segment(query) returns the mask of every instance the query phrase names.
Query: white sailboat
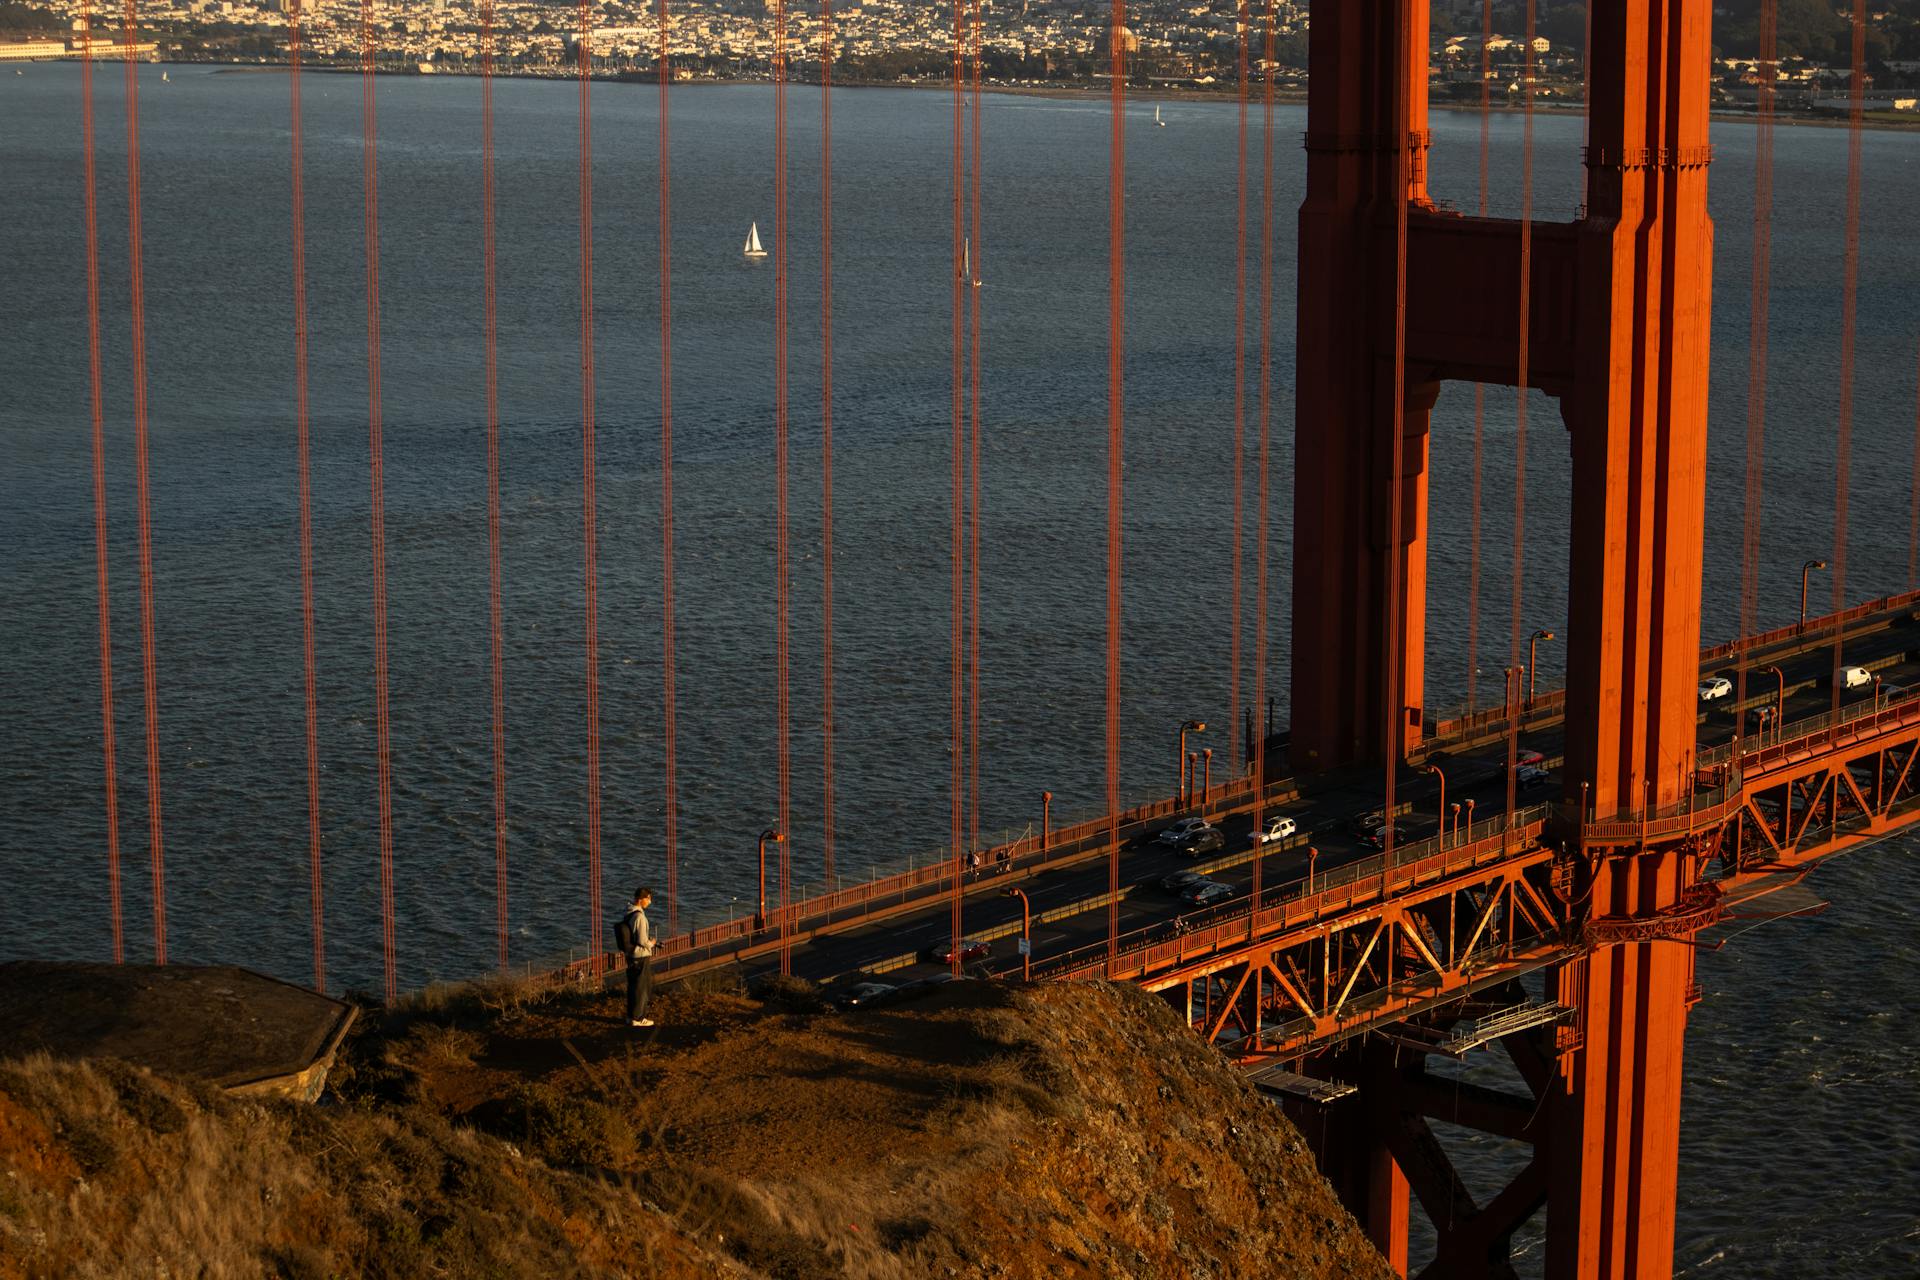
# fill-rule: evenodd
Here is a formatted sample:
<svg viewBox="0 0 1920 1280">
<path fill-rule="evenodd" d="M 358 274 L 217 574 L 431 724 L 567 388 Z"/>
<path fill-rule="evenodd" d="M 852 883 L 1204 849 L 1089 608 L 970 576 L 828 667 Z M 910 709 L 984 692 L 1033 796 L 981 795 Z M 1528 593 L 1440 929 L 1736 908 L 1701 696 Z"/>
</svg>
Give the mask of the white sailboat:
<svg viewBox="0 0 1920 1280">
<path fill-rule="evenodd" d="M 763 247 L 757 232 L 757 221 L 751 224 L 749 233 L 743 249 L 744 255 L 750 258 L 763 258 L 767 256 L 767 252 Z"/>
<path fill-rule="evenodd" d="M 1156 103 L 1154 121 L 1158 127 L 1166 127 L 1166 123 L 1161 115 L 1161 107 Z"/>
<path fill-rule="evenodd" d="M 963 280 L 967 281 L 973 288 L 979 288 L 982 282 L 972 268 L 970 252 L 970 237 L 963 239 L 963 255 L 960 274 Z"/>
<path fill-rule="evenodd" d="M 161 78 L 162 82 L 171 82 L 167 71 L 163 69 L 162 77 Z"/>
</svg>

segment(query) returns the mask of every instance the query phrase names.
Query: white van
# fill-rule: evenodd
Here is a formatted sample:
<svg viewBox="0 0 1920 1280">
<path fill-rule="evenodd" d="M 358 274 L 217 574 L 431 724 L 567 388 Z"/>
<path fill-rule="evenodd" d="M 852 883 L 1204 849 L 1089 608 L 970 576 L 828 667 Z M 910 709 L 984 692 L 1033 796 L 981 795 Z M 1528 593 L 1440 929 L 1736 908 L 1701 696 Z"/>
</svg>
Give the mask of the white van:
<svg viewBox="0 0 1920 1280">
<path fill-rule="evenodd" d="M 1862 687 L 1871 684 L 1873 677 L 1866 667 L 1858 666 L 1848 666 L 1843 669 L 1842 680 L 1844 687 L 1850 689 Z"/>
</svg>

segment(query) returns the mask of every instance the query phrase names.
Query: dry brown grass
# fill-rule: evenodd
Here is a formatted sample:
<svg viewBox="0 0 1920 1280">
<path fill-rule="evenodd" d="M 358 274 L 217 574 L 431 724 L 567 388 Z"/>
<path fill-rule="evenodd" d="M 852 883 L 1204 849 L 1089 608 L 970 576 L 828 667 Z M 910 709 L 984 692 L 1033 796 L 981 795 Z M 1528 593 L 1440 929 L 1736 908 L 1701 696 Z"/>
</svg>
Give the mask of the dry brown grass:
<svg viewBox="0 0 1920 1280">
<path fill-rule="evenodd" d="M 1227 1277 L 1376 1277 L 1387 1273 L 1318 1177 L 1293 1130 L 1150 996 L 1092 985 L 1019 987 L 966 982 L 917 1003 L 846 1014 L 817 1011 L 813 992 L 779 983 L 753 1001 L 727 987 L 663 992 L 652 1038 L 631 1035 L 612 995 L 535 991 L 487 1005 L 469 992 L 452 992 L 369 1021 L 338 1071 L 339 1103 L 318 1108 L 240 1101 L 113 1064 L 0 1063 L 0 1276 L 147 1274 L 330 1276 L 662 1275 L 909 1280 L 941 1276 Z"/>
</svg>

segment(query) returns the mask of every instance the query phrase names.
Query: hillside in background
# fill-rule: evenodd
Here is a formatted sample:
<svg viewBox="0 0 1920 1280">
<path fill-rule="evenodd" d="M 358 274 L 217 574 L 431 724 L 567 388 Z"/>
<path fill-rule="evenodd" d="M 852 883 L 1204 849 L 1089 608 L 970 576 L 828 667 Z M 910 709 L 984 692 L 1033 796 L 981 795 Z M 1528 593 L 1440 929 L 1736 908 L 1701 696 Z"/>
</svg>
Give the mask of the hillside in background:
<svg viewBox="0 0 1920 1280">
<path fill-rule="evenodd" d="M 498 987 L 364 1019 L 322 1106 L 243 1101 L 106 1060 L 67 1065 L 42 1058 L 0 1063 L 0 1278 L 52 1275 L 506 1276 L 817 1277 L 1387 1277 L 1390 1273 L 1319 1176 L 1295 1129 L 1151 995 L 1100 985 L 1012 986 L 967 981 L 887 1009 L 828 1012 L 806 988 L 778 988 L 756 1000 L 728 990 L 672 991 L 657 1002 L 654 1038 L 636 1039 L 611 998 Z"/>
</svg>

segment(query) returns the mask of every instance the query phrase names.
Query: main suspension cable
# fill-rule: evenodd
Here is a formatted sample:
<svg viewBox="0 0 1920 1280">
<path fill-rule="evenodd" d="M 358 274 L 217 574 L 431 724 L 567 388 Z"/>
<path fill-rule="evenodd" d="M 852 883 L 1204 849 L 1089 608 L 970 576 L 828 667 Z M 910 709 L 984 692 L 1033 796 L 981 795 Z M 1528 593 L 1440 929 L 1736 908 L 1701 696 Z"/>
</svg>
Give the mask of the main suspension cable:
<svg viewBox="0 0 1920 1280">
<path fill-rule="evenodd" d="M 91 428 L 90 441 L 95 544 L 98 637 L 101 697 L 103 766 L 110 915 L 114 964 L 124 963 L 124 927 L 122 902 L 112 652 L 111 607 L 106 507 L 103 386 L 100 328 L 100 286 L 96 181 L 96 152 L 93 103 L 93 67 L 94 19 L 91 0 L 87 0 L 82 11 L 83 35 L 81 64 Z"/>
</svg>

